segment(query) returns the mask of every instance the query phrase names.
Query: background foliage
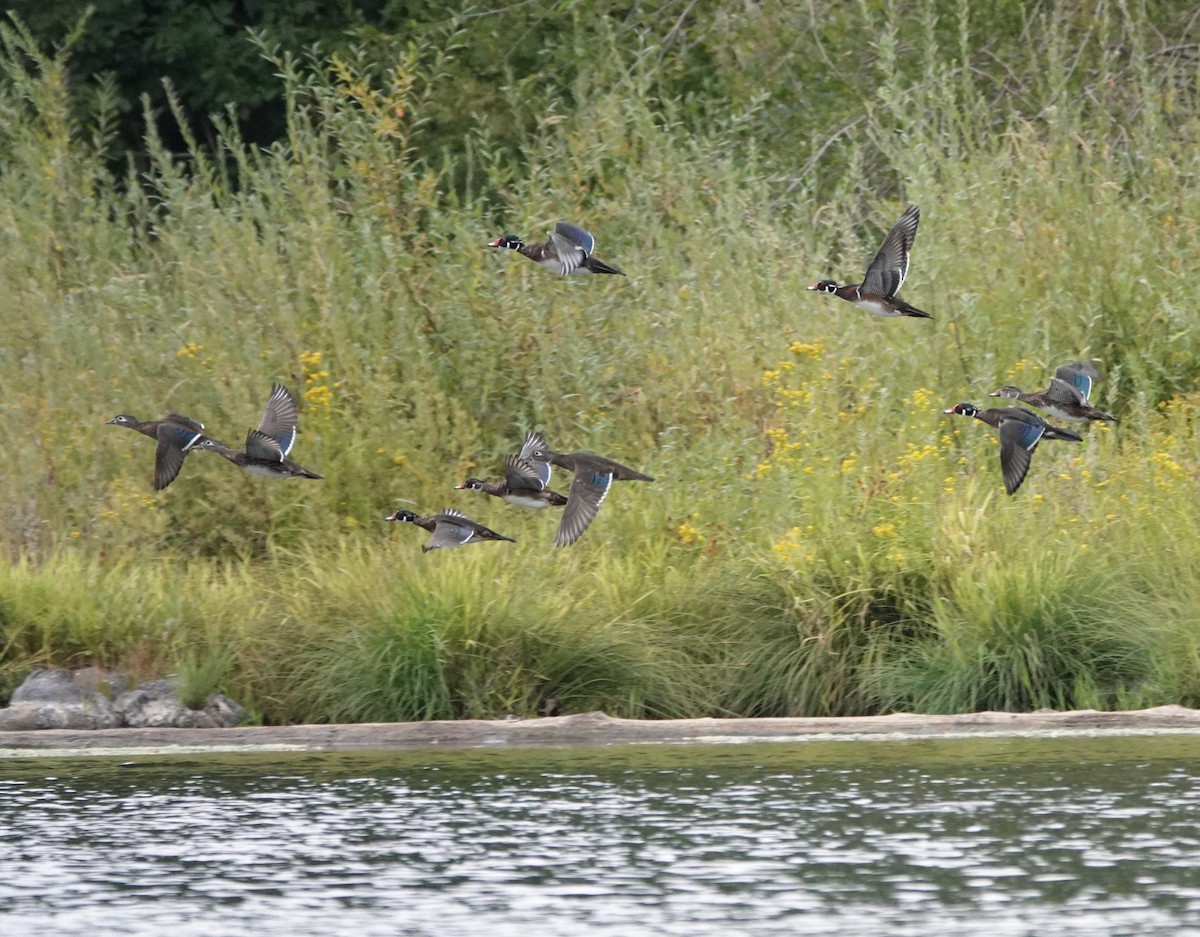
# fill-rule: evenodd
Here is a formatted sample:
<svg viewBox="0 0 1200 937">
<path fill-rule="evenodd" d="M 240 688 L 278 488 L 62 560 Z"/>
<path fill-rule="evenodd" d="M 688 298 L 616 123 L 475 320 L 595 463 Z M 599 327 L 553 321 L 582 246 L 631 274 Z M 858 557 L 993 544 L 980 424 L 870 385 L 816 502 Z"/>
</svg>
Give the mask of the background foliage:
<svg viewBox="0 0 1200 937">
<path fill-rule="evenodd" d="M 269 721 L 525 715 L 599 708 L 625 715 L 783 714 L 1196 703 L 1200 684 L 1197 477 L 1197 47 L 1191 6 L 1118 2 L 974 5 L 953 1 L 810 3 L 525 4 L 493 9 L 412 4 L 284 7 L 260 16 L 247 4 L 94 16 L 75 30 L 32 9 L 0 32 L 0 227 L 5 263 L 0 272 L 0 547 L 0 666 L 10 684 L 31 666 L 94 662 L 225 687 Z M 658 476 L 653 485 L 618 484 L 583 541 L 566 551 L 551 548 L 555 519 L 450 489 L 468 473 L 493 476 L 530 427 L 562 449 L 592 449 Z M 1087 428 L 1083 444 L 1046 443 L 1017 497 L 1003 496 L 992 431 L 941 412 L 1007 382 L 1040 389 L 1057 364 L 1082 357 L 1104 370 L 1095 401 L 1122 422 Z M 103 424 L 115 412 L 192 414 L 227 442 L 239 441 L 277 379 L 305 400 L 295 457 L 327 481 L 269 482 L 198 453 L 166 492 L 151 492 L 151 441 Z M 855 278 L 907 201 L 924 210 L 905 295 L 934 321 L 877 320 L 803 288 L 821 277 Z M 556 278 L 521 258 L 482 247 L 504 230 L 537 238 L 559 217 L 583 222 L 629 278 Z M 381 523 L 397 502 L 428 513 L 453 504 L 519 542 L 421 555 L 418 532 Z M 134 67 L 114 54 L 136 26 L 172 55 Z M 156 85 L 170 61 L 187 65 Z"/>
</svg>

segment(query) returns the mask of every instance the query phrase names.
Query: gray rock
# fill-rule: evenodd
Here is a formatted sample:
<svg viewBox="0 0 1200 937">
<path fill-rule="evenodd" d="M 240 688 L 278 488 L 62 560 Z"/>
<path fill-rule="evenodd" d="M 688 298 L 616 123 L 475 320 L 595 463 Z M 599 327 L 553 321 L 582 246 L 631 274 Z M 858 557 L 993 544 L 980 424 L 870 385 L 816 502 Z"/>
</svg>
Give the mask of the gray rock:
<svg viewBox="0 0 1200 937">
<path fill-rule="evenodd" d="M 132 690 L 122 694 L 114 701 L 114 705 L 129 727 L 200 727 L 193 718 L 193 712 L 180 701 L 172 680 L 156 680 L 144 683 Z"/>
<path fill-rule="evenodd" d="M 17 731 L 34 730 L 47 727 L 39 723 L 39 711 L 44 707 L 48 707 L 55 704 L 17 703 L 0 711 L 0 730 L 10 730 Z"/>
<path fill-rule="evenodd" d="M 218 728 L 236 726 L 245 714 L 245 708 L 223 694 L 215 693 L 209 696 L 203 709 L 190 709 L 178 698 L 175 680 L 148 681 L 131 690 L 123 691 L 127 681 L 123 676 L 98 668 L 86 668 L 75 673 L 63 670 L 35 670 L 13 694 L 11 706 L 0 710 L 0 730 L 69 729 L 113 728 L 122 726 L 141 727 Z M 110 701 L 108 693 L 119 692 L 115 700 Z"/>
<path fill-rule="evenodd" d="M 123 723 L 106 699 L 101 704 L 88 703 L 80 704 L 71 704 L 37 701 L 18 702 L 0 711 L 0 730 L 55 729 L 61 728 L 82 729 L 117 728 Z"/>
<path fill-rule="evenodd" d="M 219 727 L 230 728 L 239 724 L 246 712 L 245 707 L 221 693 L 214 693 L 209 696 L 205 705 L 205 712 L 214 722 Z"/>
<path fill-rule="evenodd" d="M 55 728 L 88 729 L 119 727 L 123 722 L 107 697 L 76 681 L 72 672 L 61 670 L 36 670 L 14 691 L 10 707 L 0 711 L 0 729 L 46 729 Z"/>
<path fill-rule="evenodd" d="M 75 682 L 72 672 L 64 670 L 41 669 L 32 671 L 22 684 L 13 692 L 11 703 L 38 702 L 48 702 L 64 704 L 80 703 L 95 695 L 94 691 Z"/>
<path fill-rule="evenodd" d="M 129 727 L 161 727 L 210 728 L 231 727 L 237 724 L 244 714 L 244 708 L 223 694 L 210 694 L 203 710 L 190 709 L 178 698 L 175 680 L 157 680 L 142 684 L 133 690 L 122 694 L 113 704 Z"/>
</svg>

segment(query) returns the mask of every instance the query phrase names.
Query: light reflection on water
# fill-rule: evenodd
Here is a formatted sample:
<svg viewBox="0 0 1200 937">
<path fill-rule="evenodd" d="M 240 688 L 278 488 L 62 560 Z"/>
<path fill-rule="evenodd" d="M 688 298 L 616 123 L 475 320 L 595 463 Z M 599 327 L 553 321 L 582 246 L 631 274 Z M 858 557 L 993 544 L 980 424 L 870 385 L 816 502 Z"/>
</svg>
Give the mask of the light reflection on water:
<svg viewBox="0 0 1200 937">
<path fill-rule="evenodd" d="M 660 935 L 669 934 L 1007 935 L 1200 934 L 1200 866 L 1200 736 L 1038 740 L 1003 739 L 377 753 L 0 761 L 0 934 L 314 934 Z"/>
</svg>

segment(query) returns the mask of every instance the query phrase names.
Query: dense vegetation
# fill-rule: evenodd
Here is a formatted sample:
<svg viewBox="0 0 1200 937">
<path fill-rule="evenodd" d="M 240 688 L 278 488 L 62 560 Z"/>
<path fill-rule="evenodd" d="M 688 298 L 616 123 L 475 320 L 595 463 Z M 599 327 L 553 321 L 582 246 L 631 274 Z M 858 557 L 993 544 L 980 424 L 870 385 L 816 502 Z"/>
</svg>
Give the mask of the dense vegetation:
<svg viewBox="0 0 1200 937">
<path fill-rule="evenodd" d="M 540 4 L 420 23 L 394 37 L 381 29 L 326 53 L 241 38 L 275 75 L 286 134 L 265 148 L 247 143 L 234 105 L 198 135 L 194 116 L 170 97 L 178 151 L 147 117 L 141 149 L 122 160 L 118 132 L 128 102 L 19 24 L 3 28 L 0 91 L 0 302 L 0 544 L 0 671 L 9 687 L 32 666 L 96 663 L 228 690 L 267 721 L 377 720 L 570 712 L 598 708 L 620 715 L 807 714 L 1200 703 L 1200 426 L 1198 52 L 1191 4 L 1124 2 L 971 5 L 955 1 L 729 4 Z M 566 551 L 551 548 L 556 517 L 450 489 L 469 473 L 493 477 L 529 427 L 562 449 L 591 449 L 657 476 L 655 484 L 617 484 L 584 539 Z M 1007 383 L 1040 389 L 1057 364 L 1082 357 L 1105 372 L 1094 399 L 1121 423 L 1085 428 L 1083 444 L 1044 443 L 1016 496 L 1003 495 L 993 431 L 941 411 Z M 198 453 L 164 493 L 151 491 L 153 442 L 103 423 L 116 412 L 190 414 L 231 443 L 256 423 L 272 381 L 289 384 L 305 399 L 295 457 L 328 480 L 270 482 Z M 804 288 L 821 277 L 855 278 L 908 201 L 924 211 L 905 296 L 935 319 L 877 319 Z M 537 238 L 559 217 L 582 222 L 598 236 L 598 254 L 631 276 L 559 279 L 522 258 L 482 247 L 505 230 Z M 425 513 L 454 505 L 519 542 L 422 553 L 423 532 L 381 521 L 399 503 Z M 530 28 L 555 42 L 529 53 Z"/>
</svg>

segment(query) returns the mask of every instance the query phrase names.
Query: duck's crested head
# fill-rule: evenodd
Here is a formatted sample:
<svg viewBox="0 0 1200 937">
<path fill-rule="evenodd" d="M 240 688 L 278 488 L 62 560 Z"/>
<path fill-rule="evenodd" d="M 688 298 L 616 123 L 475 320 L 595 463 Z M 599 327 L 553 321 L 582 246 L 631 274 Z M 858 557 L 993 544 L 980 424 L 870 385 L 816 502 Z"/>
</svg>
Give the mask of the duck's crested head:
<svg viewBox="0 0 1200 937">
<path fill-rule="evenodd" d="M 203 437 L 199 441 L 192 444 L 191 448 L 196 451 L 208 451 L 215 452 L 219 454 L 226 454 L 232 452 L 231 448 L 221 441 L 207 437 Z"/>
</svg>

